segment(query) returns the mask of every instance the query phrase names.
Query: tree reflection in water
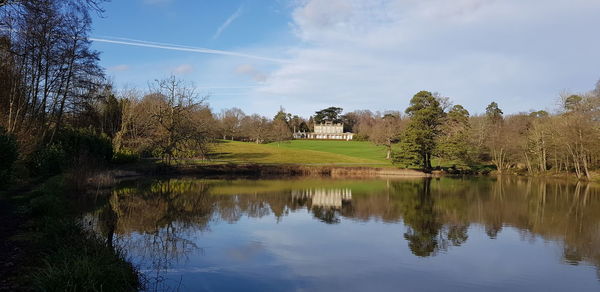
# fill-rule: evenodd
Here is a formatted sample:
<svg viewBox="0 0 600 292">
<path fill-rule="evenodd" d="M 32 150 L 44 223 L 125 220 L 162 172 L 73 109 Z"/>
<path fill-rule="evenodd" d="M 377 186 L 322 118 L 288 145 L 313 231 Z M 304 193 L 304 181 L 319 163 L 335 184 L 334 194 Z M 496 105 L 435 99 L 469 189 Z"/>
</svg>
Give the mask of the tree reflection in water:
<svg viewBox="0 0 600 292">
<path fill-rule="evenodd" d="M 600 189 L 590 184 L 512 178 L 476 179 L 359 180 L 348 181 L 340 180 L 218 180 L 172 179 L 136 182 L 116 188 L 107 204 L 98 211 L 98 231 L 105 235 L 108 241 L 128 251 L 130 255 L 143 258 L 140 262 L 151 263 L 155 285 L 159 285 L 162 276 L 174 263 L 185 261 L 188 255 L 203 252 L 196 237 L 207 231 L 213 222 L 222 221 L 233 223 L 246 216 L 253 218 L 273 217 L 278 223 L 284 221 L 286 216 L 293 212 L 308 211 L 318 220 L 328 224 L 336 224 L 348 219 L 355 221 L 381 221 L 389 223 L 403 223 L 406 227 L 404 238 L 414 256 L 428 257 L 462 245 L 468 241 L 470 228 L 483 228 L 491 240 L 501 236 L 503 227 L 509 226 L 521 230 L 530 238 L 542 237 L 563 244 L 563 261 L 572 265 L 587 262 L 600 266 Z"/>
</svg>

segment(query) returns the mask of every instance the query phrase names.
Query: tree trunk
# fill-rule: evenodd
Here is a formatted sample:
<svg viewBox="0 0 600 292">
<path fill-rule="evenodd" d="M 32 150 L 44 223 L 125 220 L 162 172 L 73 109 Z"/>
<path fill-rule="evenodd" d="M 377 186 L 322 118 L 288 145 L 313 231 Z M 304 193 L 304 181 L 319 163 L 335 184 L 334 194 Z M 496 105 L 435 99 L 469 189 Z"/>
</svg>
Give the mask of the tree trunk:
<svg viewBox="0 0 600 292">
<path fill-rule="evenodd" d="M 533 173 L 533 169 L 529 158 L 527 154 L 527 152 L 524 153 L 527 169 L 529 174 L 532 175 Z"/>
</svg>

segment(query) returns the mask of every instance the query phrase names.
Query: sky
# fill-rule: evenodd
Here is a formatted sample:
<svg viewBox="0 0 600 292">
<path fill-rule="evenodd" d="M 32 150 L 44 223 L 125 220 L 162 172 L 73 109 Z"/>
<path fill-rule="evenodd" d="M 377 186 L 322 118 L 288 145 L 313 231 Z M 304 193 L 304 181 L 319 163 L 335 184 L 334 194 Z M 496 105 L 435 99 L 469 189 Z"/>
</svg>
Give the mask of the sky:
<svg viewBox="0 0 600 292">
<path fill-rule="evenodd" d="M 328 106 L 342 107 L 345 112 L 361 109 L 377 111 L 404 110 L 414 94 L 421 90 L 436 92 L 465 107 L 472 113 L 481 113 L 491 101 L 496 101 L 506 114 L 542 109 L 555 111 L 561 92 L 584 92 L 592 89 L 600 78 L 600 0 L 233 0 L 113 0 L 105 4 L 103 16 L 95 16 L 92 34 L 93 48 L 101 52 L 101 64 L 118 89 L 147 89 L 150 82 L 173 75 L 194 85 L 216 112 L 236 106 L 245 112 L 273 116 L 282 106 L 289 112 L 306 117 Z"/>
</svg>

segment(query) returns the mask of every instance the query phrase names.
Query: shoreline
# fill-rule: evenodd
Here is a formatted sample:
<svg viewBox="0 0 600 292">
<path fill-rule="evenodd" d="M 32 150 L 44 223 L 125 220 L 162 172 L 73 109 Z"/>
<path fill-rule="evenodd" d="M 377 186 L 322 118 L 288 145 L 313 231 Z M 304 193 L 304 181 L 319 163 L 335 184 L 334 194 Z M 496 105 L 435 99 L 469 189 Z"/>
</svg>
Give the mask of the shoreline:
<svg viewBox="0 0 600 292">
<path fill-rule="evenodd" d="M 260 177 L 265 176 L 300 176 L 321 177 L 344 178 L 385 177 L 412 177 L 416 178 L 437 177 L 450 174 L 445 174 L 440 171 L 434 171 L 430 173 L 418 170 L 387 167 L 351 166 L 321 165 L 323 166 L 291 164 L 237 164 L 233 163 L 221 164 L 197 164 L 169 165 L 137 163 L 127 165 L 117 166 L 111 170 L 113 178 L 125 178 L 138 176 L 159 174 L 164 175 L 229 175 L 252 176 Z"/>
<path fill-rule="evenodd" d="M 491 176 L 495 177 L 506 176 L 579 180 L 571 173 L 546 173 L 538 174 L 516 173 L 516 172 L 500 174 L 495 171 L 484 173 L 473 171 L 454 171 L 443 169 L 436 169 L 429 172 L 421 170 L 382 166 L 375 166 L 361 165 L 355 166 L 342 164 L 338 165 L 326 164 L 322 165 L 298 164 L 234 163 L 195 163 L 168 165 L 152 162 L 135 162 L 111 167 L 110 171 L 115 172 L 114 176 L 121 178 L 158 174 L 173 175 L 228 175 L 259 176 L 313 176 L 343 178 L 378 177 L 427 177 L 460 176 Z M 597 179 L 592 179 L 587 182 L 595 182 Z"/>
</svg>

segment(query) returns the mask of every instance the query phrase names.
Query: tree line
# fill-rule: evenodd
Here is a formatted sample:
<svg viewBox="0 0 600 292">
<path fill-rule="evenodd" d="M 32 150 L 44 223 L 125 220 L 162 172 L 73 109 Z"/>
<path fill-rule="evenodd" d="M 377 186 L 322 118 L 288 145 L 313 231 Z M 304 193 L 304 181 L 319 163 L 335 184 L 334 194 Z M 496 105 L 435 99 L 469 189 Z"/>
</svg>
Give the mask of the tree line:
<svg viewBox="0 0 600 292">
<path fill-rule="evenodd" d="M 46 170 L 69 157 L 71 164 L 81 160 L 80 156 L 96 155 L 127 160 L 143 156 L 160 158 L 169 163 L 174 159 L 189 157 L 206 157 L 219 139 L 266 143 L 290 140 L 295 132 L 313 132 L 315 124 L 326 122 L 344 123 L 344 131 L 355 133 L 355 140 L 370 141 L 386 149 L 386 157 L 401 167 L 414 167 L 429 170 L 444 164 L 451 170 L 472 170 L 489 164 L 500 173 L 523 172 L 534 174 L 566 172 L 573 173 L 579 178 L 591 178 L 593 170 L 599 168 L 600 83 L 594 90 L 578 94 L 563 94 L 560 107 L 554 112 L 534 111 L 505 115 L 497 102 L 489 103 L 484 114 L 472 115 L 462 105 L 453 105 L 448 98 L 425 90 L 414 94 L 406 111 L 374 112 L 370 110 L 360 110 L 344 113 L 342 108 L 333 106 L 317 111 L 307 118 L 286 111 L 283 107 L 272 117 L 245 113 L 236 107 L 213 112 L 204 96 L 200 95 L 193 85 L 173 77 L 153 81 L 147 90 L 115 90 L 106 79 L 99 63 L 99 53 L 91 49 L 88 37 L 91 26 L 91 13 L 100 13 L 99 0 L 70 0 L 12 1 L 0 2 L 0 131 L 6 170 L 18 158 L 27 161 L 30 170 Z M 98 145 L 107 145 L 106 149 L 96 149 Z"/>
<path fill-rule="evenodd" d="M 102 13 L 100 5 L 103 0 L 8 0 L 0 2 L 0 136 L 4 137 L 0 147 L 7 158 L 4 163 L 2 172 L 8 173 L 16 159 L 27 161 L 27 167 L 22 168 L 37 173 L 67 159 L 71 163 L 79 161 L 80 156 L 92 156 L 96 154 L 103 157 L 110 149 L 98 150 L 96 146 L 103 145 L 110 147 L 110 141 L 89 127 L 91 119 L 89 114 L 94 104 L 102 100 L 102 88 L 106 86 L 103 69 L 99 65 L 99 53 L 91 48 L 91 43 L 88 37 L 91 27 L 91 13 Z"/>
<path fill-rule="evenodd" d="M 526 173 L 532 175 L 562 173 L 572 173 L 580 179 L 591 179 L 593 170 L 600 168 L 600 81 L 594 89 L 578 94 L 562 94 L 556 111 L 535 110 L 506 115 L 497 102 L 491 102 L 482 114 L 471 115 L 465 107 L 451 102 L 449 98 L 426 91 L 419 92 L 413 96 L 407 109 L 403 112 L 398 111 L 376 112 L 368 110 L 358 110 L 344 114 L 342 108 L 331 107 L 318 111 L 307 119 L 287 113 L 282 107 L 271 123 L 279 123 L 281 135 L 278 139 L 291 138 L 290 132 L 314 131 L 314 124 L 325 122 L 344 123 L 344 130 L 355 133 L 355 140 L 370 141 L 387 149 L 386 157 L 401 167 L 413 167 L 431 171 L 434 167 L 432 161 L 437 160 L 437 167 L 443 164 L 451 170 L 462 171 L 476 171 L 488 164 L 499 173 Z M 238 108 L 222 110 L 215 120 L 222 138 L 245 141 L 267 142 L 267 118 L 255 115 L 247 116 Z M 258 119 L 265 123 L 252 123 Z"/>
</svg>

